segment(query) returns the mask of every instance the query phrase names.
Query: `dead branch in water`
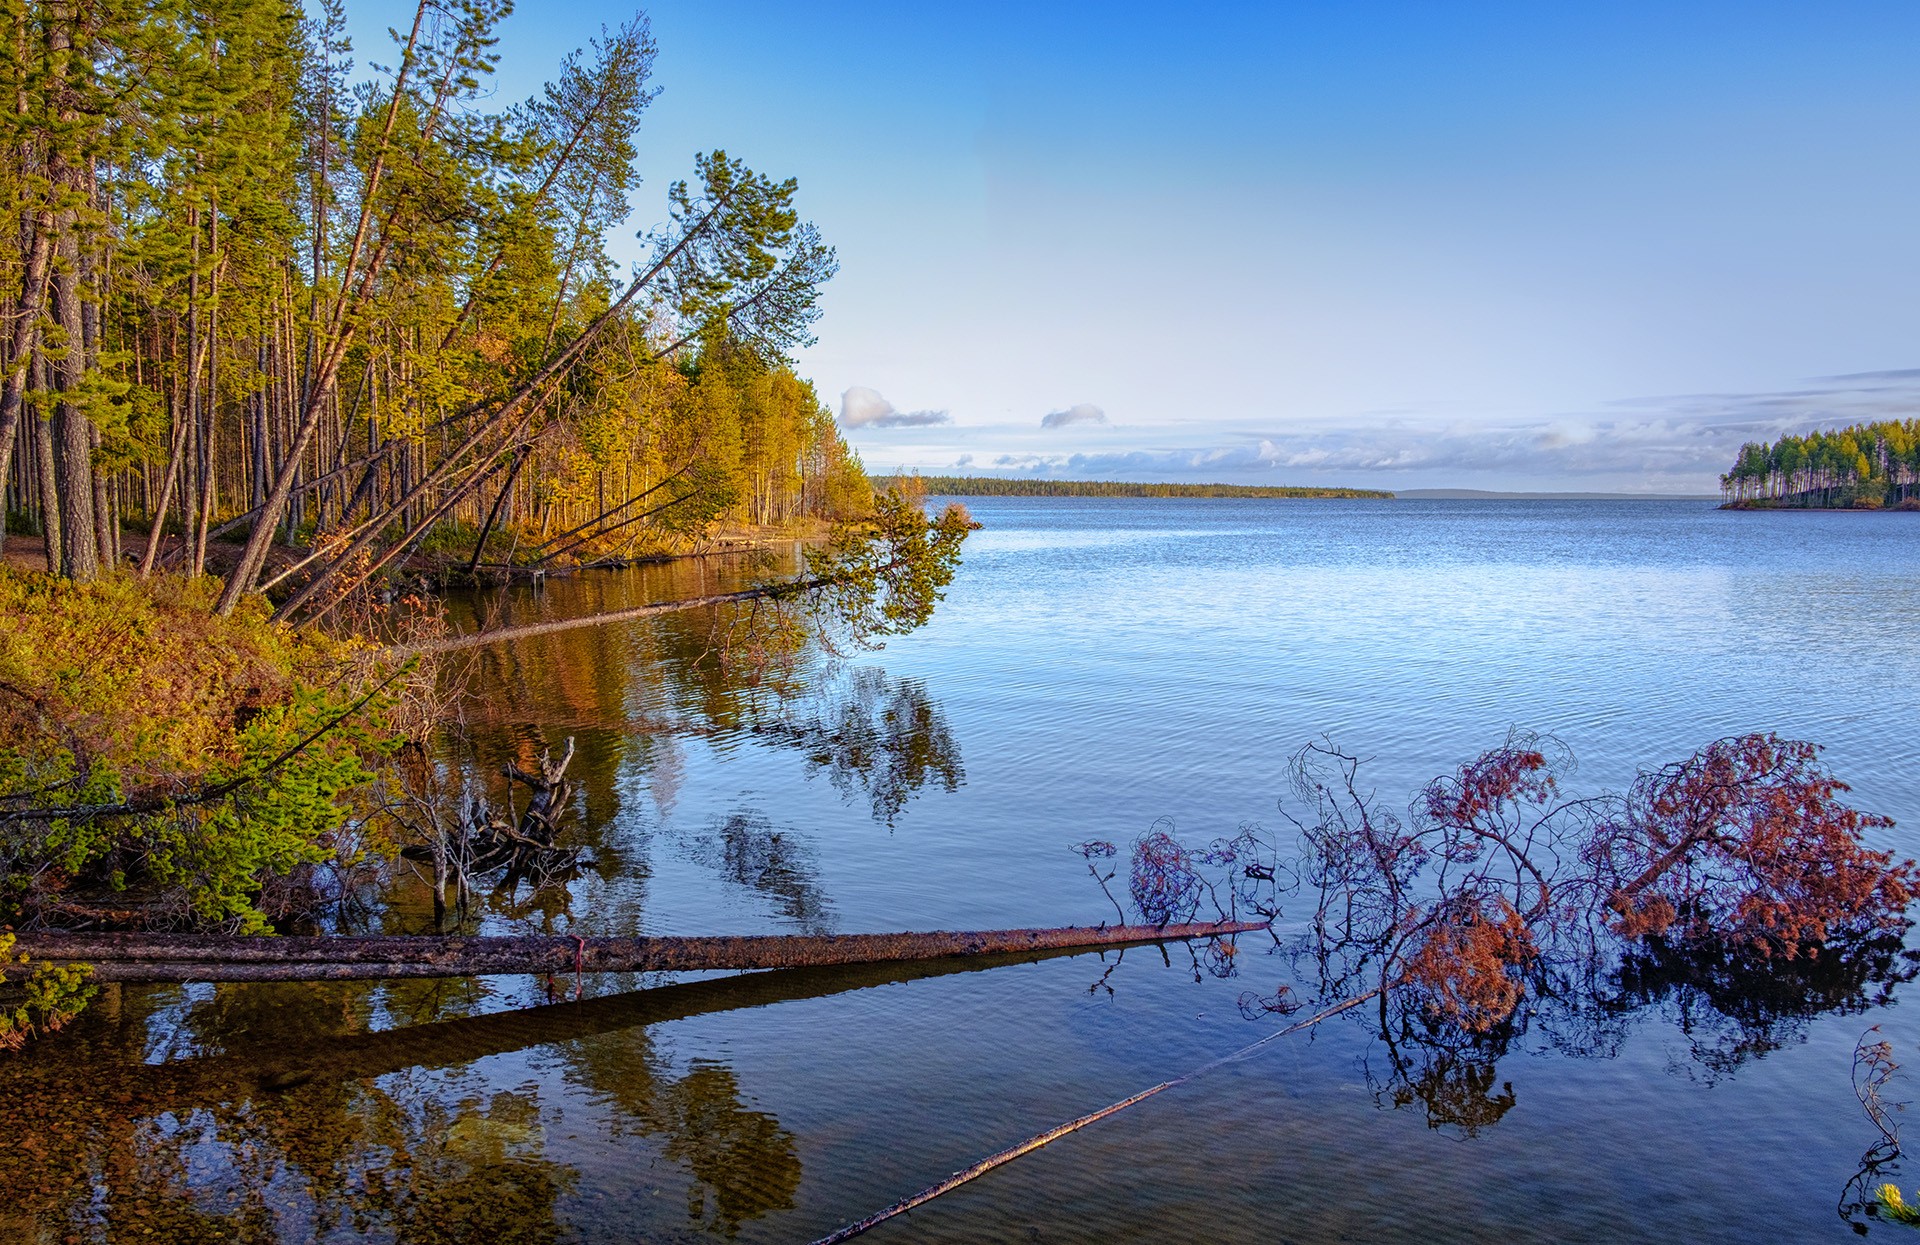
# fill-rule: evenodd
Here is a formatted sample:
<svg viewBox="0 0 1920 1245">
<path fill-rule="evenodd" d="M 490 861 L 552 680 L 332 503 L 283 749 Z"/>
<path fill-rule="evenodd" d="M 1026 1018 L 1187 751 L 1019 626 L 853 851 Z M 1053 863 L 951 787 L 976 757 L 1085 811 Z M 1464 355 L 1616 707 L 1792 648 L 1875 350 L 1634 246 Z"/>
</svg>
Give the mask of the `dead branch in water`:
<svg viewBox="0 0 1920 1245">
<path fill-rule="evenodd" d="M 280 981 L 491 975 L 758 969 L 893 962 L 1050 949 L 1129 945 L 1216 937 L 1265 929 L 1255 922 L 1210 922 L 1159 926 L 1145 925 L 834 935 L 784 935 L 700 937 L 406 936 L 297 936 L 263 937 L 155 934 L 19 933 L 15 950 L 37 960 L 92 964 L 97 981 Z"/>
</svg>

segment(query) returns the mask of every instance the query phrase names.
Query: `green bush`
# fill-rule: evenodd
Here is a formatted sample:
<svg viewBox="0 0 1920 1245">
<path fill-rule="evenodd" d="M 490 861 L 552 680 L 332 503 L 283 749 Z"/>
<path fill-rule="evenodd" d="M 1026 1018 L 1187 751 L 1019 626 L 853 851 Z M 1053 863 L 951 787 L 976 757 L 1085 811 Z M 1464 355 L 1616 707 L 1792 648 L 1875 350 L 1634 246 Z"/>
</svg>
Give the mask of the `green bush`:
<svg viewBox="0 0 1920 1245">
<path fill-rule="evenodd" d="M 379 678 L 378 661 L 366 646 L 285 628 L 268 621 L 266 602 L 254 598 L 225 619 L 212 614 L 217 581 L 171 578 L 142 581 L 121 572 L 84 585 L 47 576 L 0 570 L 0 810 L 10 815 L 0 823 L 0 923 L 30 919 L 56 922 L 71 905 L 135 901 L 167 922 L 260 931 L 268 921 L 256 902 L 264 883 L 326 859 L 374 775 L 369 765 L 389 748 L 385 699 L 362 689 Z"/>
<path fill-rule="evenodd" d="M 96 989 L 86 982 L 92 971 L 86 966 L 55 966 L 47 963 L 31 965 L 26 957 L 12 955 L 15 936 L 0 930 L 0 1049 L 17 1049 L 34 1036 L 59 1029 L 81 1011 Z"/>
</svg>

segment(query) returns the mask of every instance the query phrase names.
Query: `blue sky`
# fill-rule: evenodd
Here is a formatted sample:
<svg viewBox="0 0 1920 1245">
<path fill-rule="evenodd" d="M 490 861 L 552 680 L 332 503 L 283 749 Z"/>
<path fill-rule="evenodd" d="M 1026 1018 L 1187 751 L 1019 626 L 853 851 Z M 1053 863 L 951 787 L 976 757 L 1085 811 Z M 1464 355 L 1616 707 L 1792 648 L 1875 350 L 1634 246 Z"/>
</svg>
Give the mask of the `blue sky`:
<svg viewBox="0 0 1920 1245">
<path fill-rule="evenodd" d="M 1710 491 L 1740 442 L 1835 421 L 1916 413 L 1920 368 L 1920 5 L 1901 3 L 1479 3 L 1067 4 L 810 4 L 675 0 L 646 7 L 660 48 L 630 232 L 659 222 L 665 185 L 713 146 L 801 184 L 801 207 L 841 254 L 816 345 L 799 357 L 871 468 L 1414 487 Z M 633 8 L 584 0 L 566 5 L 524 3 L 502 29 L 501 98 L 531 94 L 563 54 Z M 376 59 L 410 5 L 349 3 L 361 60 Z"/>
</svg>

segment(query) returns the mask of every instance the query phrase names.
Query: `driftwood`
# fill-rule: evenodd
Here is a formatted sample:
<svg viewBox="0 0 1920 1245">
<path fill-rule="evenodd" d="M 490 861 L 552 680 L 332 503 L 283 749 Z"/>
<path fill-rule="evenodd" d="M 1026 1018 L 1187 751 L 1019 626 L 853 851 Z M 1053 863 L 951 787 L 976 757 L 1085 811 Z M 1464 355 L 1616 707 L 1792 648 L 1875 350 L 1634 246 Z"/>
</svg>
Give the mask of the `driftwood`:
<svg viewBox="0 0 1920 1245">
<path fill-rule="evenodd" d="M 574 789 L 563 777 L 575 755 L 575 740 L 569 736 L 562 756 L 557 762 L 544 751 L 533 773 L 509 763 L 503 767 L 502 775 L 529 788 L 532 798 L 516 824 L 493 810 L 484 799 L 474 798 L 465 818 L 449 832 L 428 802 L 429 841 L 401 847 L 400 857 L 432 866 L 436 930 L 445 918 L 445 895 L 451 883 L 463 912 L 474 878 L 504 870 L 499 888 L 514 893 L 524 879 L 537 888 L 571 877 L 581 863 L 581 849 L 563 847 L 558 844 L 559 826 L 568 809 Z"/>
<path fill-rule="evenodd" d="M 392 647 L 388 651 L 399 656 L 437 654 L 576 629 L 599 626 L 699 608 L 796 594 L 823 585 L 825 580 L 814 579 L 771 584 L 747 589 L 611 610 L 583 616 L 499 627 L 474 633 L 450 635 L 439 639 Z"/>
<path fill-rule="evenodd" d="M 335 980 L 488 975 L 760 969 L 895 962 L 1055 949 L 1121 946 L 1221 936 L 1265 929 L 1261 922 L 1208 923 L 868 934 L 683 937 L 469 936 L 441 937 L 373 936 L 298 936 L 260 937 L 131 933 L 19 933 L 14 951 L 35 960 L 92 964 L 95 980 L 130 982 Z"/>
</svg>

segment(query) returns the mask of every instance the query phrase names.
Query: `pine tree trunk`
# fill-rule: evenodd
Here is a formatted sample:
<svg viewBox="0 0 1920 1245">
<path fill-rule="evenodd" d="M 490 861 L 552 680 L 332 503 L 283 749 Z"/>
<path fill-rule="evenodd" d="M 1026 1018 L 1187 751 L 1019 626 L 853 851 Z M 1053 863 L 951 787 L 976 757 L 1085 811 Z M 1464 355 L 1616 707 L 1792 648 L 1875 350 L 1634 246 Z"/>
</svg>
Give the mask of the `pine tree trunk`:
<svg viewBox="0 0 1920 1245">
<path fill-rule="evenodd" d="M 374 979 L 484 975 L 762 969 L 910 961 L 1069 948 L 1130 945 L 1226 936 L 1266 929 L 1264 923 L 1223 921 L 1185 924 L 863 934 L 681 937 L 461 936 L 219 936 L 215 935 L 19 933 L 14 950 L 37 960 L 91 963 L 96 981 L 265 981 Z"/>
<path fill-rule="evenodd" d="M 56 396 L 52 424 L 54 472 L 61 522 L 61 561 L 63 574 L 79 582 L 95 579 L 100 569 L 92 463 L 93 427 L 78 399 L 88 371 L 78 285 L 79 250 L 71 212 L 63 213 L 58 248 L 61 260 L 53 277 L 53 320 L 62 337 L 60 358 L 52 363 Z"/>
</svg>

